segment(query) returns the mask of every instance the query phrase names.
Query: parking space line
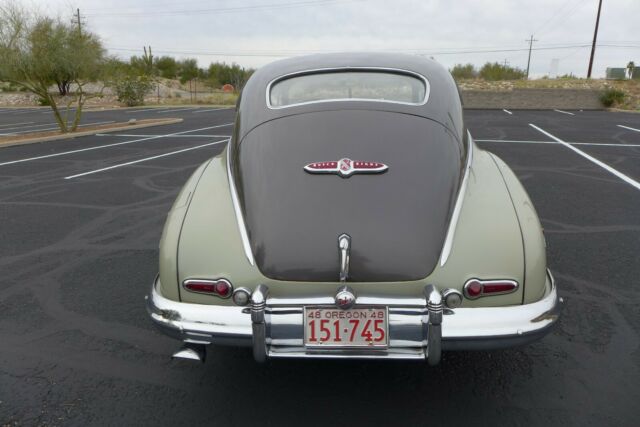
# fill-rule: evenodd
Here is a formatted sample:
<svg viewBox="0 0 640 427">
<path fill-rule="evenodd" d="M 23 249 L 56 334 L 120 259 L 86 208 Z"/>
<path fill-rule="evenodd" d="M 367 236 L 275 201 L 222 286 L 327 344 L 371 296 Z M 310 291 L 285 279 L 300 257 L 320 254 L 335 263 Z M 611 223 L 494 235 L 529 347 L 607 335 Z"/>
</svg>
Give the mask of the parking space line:
<svg viewBox="0 0 640 427">
<path fill-rule="evenodd" d="M 630 130 L 637 132 L 640 132 L 640 129 L 638 129 L 622 125 L 617 125 L 617 126 L 625 129 Z"/>
<path fill-rule="evenodd" d="M 27 133 L 32 132 L 40 132 L 50 130 L 55 130 L 60 128 L 56 126 L 48 128 L 41 129 L 19 130 L 14 132 L 6 133 L 0 133 L 0 136 L 15 135 Z M 103 121 L 101 122 L 93 122 L 80 125 L 77 127 L 84 127 L 93 125 L 106 124 L 115 123 L 115 121 Z M 10 130 L 15 128 L 10 128 L 8 129 L 1 129 L 4 130 Z M 37 127 L 35 126 L 26 126 L 29 127 Z M 45 126 L 43 125 L 37 125 L 38 126 Z M 19 127 L 14 129 L 20 129 Z M 23 128 L 25 127 L 20 127 Z"/>
<path fill-rule="evenodd" d="M 216 111 L 229 110 L 233 109 L 231 108 L 216 108 L 214 109 L 202 109 L 198 111 L 192 111 L 192 114 L 196 114 L 200 113 Z"/>
<path fill-rule="evenodd" d="M 124 112 L 129 113 L 134 113 L 150 111 L 161 111 L 167 109 L 171 107 L 156 107 L 154 108 L 150 108 L 138 110 L 124 110 Z"/>
<path fill-rule="evenodd" d="M 622 173 L 599 160 L 582 151 L 570 144 L 558 138 L 544 130 L 535 125 L 530 123 L 529 125 L 535 129 L 549 137 L 558 143 L 568 148 L 583 157 L 595 164 L 601 167 L 612 174 L 631 185 L 640 191 L 640 183 Z"/>
<path fill-rule="evenodd" d="M 186 111 L 188 111 L 196 109 L 200 109 L 202 107 L 193 107 L 189 108 L 181 108 L 177 109 L 169 110 L 158 111 L 158 114 L 173 112 Z"/>
<path fill-rule="evenodd" d="M 514 114 L 512 112 L 506 109 L 501 110 L 510 115 Z"/>
<path fill-rule="evenodd" d="M 117 168 L 131 165 L 155 159 L 177 154 L 197 149 L 222 143 L 228 141 L 228 138 L 223 140 L 217 141 L 188 148 L 172 152 L 162 154 L 133 161 L 115 165 L 99 169 L 78 174 L 65 177 L 65 180 L 71 179 L 110 170 Z"/>
<path fill-rule="evenodd" d="M 565 114 L 570 115 L 576 115 L 573 113 L 557 109 L 554 109 L 555 112 L 556 110 L 556 112 Z"/>
<path fill-rule="evenodd" d="M 13 123 L 0 125 L 0 129 L 9 126 L 11 126 L 26 125 L 36 123 L 34 122 L 22 122 L 20 123 Z"/>
<path fill-rule="evenodd" d="M 512 143 L 535 144 L 556 144 L 556 141 L 539 141 L 517 140 L 507 140 L 485 139 L 474 139 L 474 141 L 479 142 L 497 142 Z M 567 141 L 568 144 L 575 145 L 600 146 L 623 147 L 640 147 L 640 144 L 609 143 L 598 143 L 576 142 L 571 142 Z"/>
<path fill-rule="evenodd" d="M 223 127 L 233 125 L 233 122 L 225 124 L 208 127 L 185 131 L 159 136 L 150 137 L 116 143 L 97 146 L 63 152 L 40 156 L 22 159 L 0 163 L 0 166 L 2 166 L 36 160 L 60 156 L 81 152 L 100 149 L 129 144 L 150 140 L 158 139 L 167 136 L 173 136 L 210 129 Z"/>
<path fill-rule="evenodd" d="M 123 134 L 103 133 L 105 134 L 99 133 L 101 134 L 95 134 L 95 136 L 105 136 L 128 137 L 155 137 L 164 138 L 169 137 L 186 138 L 203 138 L 222 137 L 227 138 L 232 135 L 201 134 L 193 135 L 188 134 L 178 135 L 170 135 L 148 134 Z"/>
</svg>

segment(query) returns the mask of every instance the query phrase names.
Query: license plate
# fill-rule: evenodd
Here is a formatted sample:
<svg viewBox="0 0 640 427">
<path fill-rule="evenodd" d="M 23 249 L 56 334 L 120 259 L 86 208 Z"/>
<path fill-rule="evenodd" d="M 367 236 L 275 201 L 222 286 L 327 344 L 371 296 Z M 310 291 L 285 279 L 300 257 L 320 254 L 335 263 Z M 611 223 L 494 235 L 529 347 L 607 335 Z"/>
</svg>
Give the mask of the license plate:
<svg viewBox="0 0 640 427">
<path fill-rule="evenodd" d="M 358 347 L 375 348 L 388 346 L 388 312 L 387 307 L 381 307 L 353 308 L 345 310 L 337 308 L 305 307 L 304 311 L 305 327 L 305 334 L 304 341 L 306 347 Z"/>
</svg>

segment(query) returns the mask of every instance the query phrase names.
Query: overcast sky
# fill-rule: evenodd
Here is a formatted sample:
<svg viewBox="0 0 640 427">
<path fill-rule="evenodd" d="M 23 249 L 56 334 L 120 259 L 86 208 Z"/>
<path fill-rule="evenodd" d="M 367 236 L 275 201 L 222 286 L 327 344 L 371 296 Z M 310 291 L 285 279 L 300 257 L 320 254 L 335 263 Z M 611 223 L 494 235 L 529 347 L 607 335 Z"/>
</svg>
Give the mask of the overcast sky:
<svg viewBox="0 0 640 427">
<path fill-rule="evenodd" d="M 531 75 L 537 77 L 549 74 L 553 58 L 559 60 L 558 72 L 585 77 L 599 0 L 298 0 L 63 0 L 17 0 L 49 14 L 68 19 L 79 7 L 85 27 L 98 34 L 111 53 L 123 57 L 141 53 L 143 45 L 151 45 L 155 55 L 169 54 L 178 58 L 195 57 L 202 68 L 214 61 L 236 62 L 243 66 L 257 67 L 283 57 L 324 51 L 398 51 L 432 56 L 447 67 L 469 62 L 479 66 L 488 61 L 506 62 L 524 69 L 527 64 L 528 37 L 533 34 L 535 39 L 531 62 Z M 640 0 L 604 0 L 594 67 L 594 77 L 604 76 L 606 66 L 624 67 L 631 60 L 640 65 Z"/>
</svg>

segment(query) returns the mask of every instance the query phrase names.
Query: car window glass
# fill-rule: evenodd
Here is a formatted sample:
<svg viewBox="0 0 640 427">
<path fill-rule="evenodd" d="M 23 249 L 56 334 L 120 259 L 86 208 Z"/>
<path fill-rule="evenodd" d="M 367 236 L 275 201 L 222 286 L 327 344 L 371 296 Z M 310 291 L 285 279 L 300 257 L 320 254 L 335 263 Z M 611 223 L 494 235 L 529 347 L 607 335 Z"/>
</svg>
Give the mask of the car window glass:
<svg viewBox="0 0 640 427">
<path fill-rule="evenodd" d="M 427 87 L 423 80 L 413 75 L 393 72 L 373 71 L 333 71 L 331 72 L 320 72 L 288 77 L 275 82 L 270 88 L 269 99 L 271 107 L 282 107 L 313 102 L 318 102 L 352 100 L 366 100 L 396 102 L 410 104 L 423 104 L 427 94 Z"/>
</svg>

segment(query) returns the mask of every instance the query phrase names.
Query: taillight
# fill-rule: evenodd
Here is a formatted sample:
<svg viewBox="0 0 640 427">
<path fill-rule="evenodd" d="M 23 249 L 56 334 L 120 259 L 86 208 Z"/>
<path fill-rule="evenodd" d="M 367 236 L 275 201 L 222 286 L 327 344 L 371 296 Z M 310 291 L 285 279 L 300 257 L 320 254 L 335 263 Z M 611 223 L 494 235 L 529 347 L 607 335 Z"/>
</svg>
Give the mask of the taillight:
<svg viewBox="0 0 640 427">
<path fill-rule="evenodd" d="M 183 282 L 183 287 L 187 290 L 193 292 L 214 295 L 218 296 L 222 298 L 227 298 L 231 296 L 233 289 L 233 287 L 229 281 L 225 279 L 208 280 L 202 279 L 190 279 Z"/>
<path fill-rule="evenodd" d="M 488 296 L 508 294 L 514 292 L 518 289 L 518 283 L 511 280 L 489 280 L 469 279 L 464 286 L 464 294 L 469 299 L 476 299 L 484 296 Z"/>
</svg>

